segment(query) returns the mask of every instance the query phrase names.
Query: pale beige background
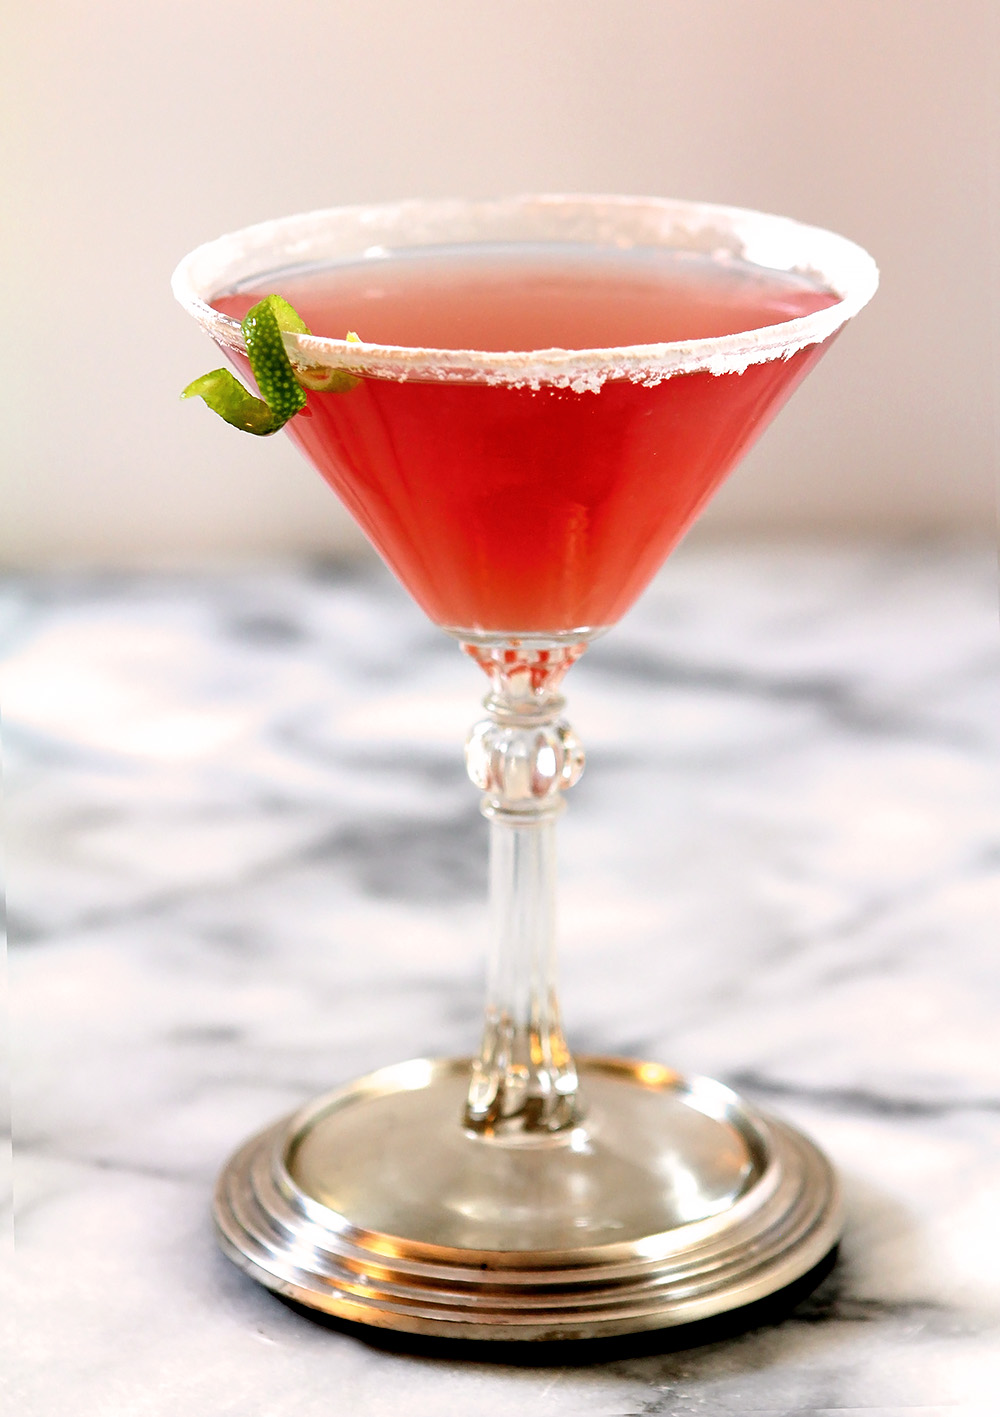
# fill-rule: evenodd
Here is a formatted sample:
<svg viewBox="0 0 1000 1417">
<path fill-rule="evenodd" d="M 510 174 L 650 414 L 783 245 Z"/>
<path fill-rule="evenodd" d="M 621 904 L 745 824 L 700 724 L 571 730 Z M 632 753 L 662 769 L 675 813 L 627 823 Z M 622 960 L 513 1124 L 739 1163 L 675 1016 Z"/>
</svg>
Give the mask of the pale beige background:
<svg viewBox="0 0 1000 1417">
<path fill-rule="evenodd" d="M 80 561 L 132 564 L 177 558 L 321 552 L 352 544 L 353 535 L 330 494 L 282 441 L 243 438 L 176 393 L 215 361 L 212 349 L 168 296 L 169 270 L 191 244 L 250 221 L 307 207 L 411 195 L 484 195 L 533 189 L 649 192 L 759 206 L 837 228 L 868 246 L 883 267 L 883 289 L 713 506 L 707 529 L 992 533 L 995 397 L 990 291 L 995 265 L 989 190 L 996 146 L 997 6 L 994 0 L 227 0 L 7 0 L 3 92 L 13 144 L 4 185 L 3 259 L 8 281 L 0 371 L 5 401 L 1 557 L 8 566 Z"/>
</svg>

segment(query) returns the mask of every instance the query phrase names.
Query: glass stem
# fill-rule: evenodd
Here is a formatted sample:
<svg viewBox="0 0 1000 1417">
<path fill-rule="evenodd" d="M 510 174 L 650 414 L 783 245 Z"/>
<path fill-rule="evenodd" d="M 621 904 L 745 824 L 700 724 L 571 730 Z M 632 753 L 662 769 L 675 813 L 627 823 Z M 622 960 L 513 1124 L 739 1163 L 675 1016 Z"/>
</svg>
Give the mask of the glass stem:
<svg viewBox="0 0 1000 1417">
<path fill-rule="evenodd" d="M 482 811 L 491 822 L 490 869 L 491 947 L 483 1044 L 473 1067 L 464 1119 L 466 1126 L 482 1134 L 508 1136 L 552 1133 L 574 1124 L 580 1116 L 576 1070 L 561 1028 L 555 982 L 555 821 L 563 806 L 562 791 L 577 781 L 583 768 L 582 748 L 561 715 L 564 702 L 557 689 L 567 669 L 586 647 L 582 644 L 527 645 L 506 642 L 463 646 L 490 676 L 493 689 L 484 702 L 490 716 L 474 726 L 467 743 L 467 765 L 471 779 L 483 792 Z"/>
</svg>

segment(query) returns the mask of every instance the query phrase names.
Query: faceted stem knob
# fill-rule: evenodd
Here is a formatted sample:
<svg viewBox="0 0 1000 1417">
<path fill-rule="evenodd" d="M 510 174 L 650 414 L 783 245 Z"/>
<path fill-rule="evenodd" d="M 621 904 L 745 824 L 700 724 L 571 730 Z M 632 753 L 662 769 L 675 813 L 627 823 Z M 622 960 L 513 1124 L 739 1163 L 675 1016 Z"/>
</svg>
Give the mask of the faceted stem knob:
<svg viewBox="0 0 1000 1417">
<path fill-rule="evenodd" d="M 581 744 L 567 723 L 560 719 L 527 727 L 517 726 L 493 716 L 474 725 L 466 745 L 466 764 L 471 781 L 487 796 L 482 809 L 485 815 L 492 817 L 498 814 L 536 817 L 562 809 L 561 792 L 576 783 L 583 771 L 584 756 Z"/>
</svg>

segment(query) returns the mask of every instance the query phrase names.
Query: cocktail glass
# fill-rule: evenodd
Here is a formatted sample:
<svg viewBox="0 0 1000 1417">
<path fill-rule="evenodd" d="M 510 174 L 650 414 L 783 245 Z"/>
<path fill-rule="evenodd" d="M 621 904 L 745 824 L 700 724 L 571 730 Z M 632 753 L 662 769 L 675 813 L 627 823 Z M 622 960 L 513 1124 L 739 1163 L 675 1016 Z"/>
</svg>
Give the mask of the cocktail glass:
<svg viewBox="0 0 1000 1417">
<path fill-rule="evenodd" d="M 234 312 L 245 289 L 262 294 L 332 263 L 376 261 L 393 252 L 520 251 L 595 251 L 611 261 L 673 253 L 803 276 L 820 298 L 796 317 L 703 339 L 618 348 L 509 350 L 401 347 L 295 333 L 282 338 L 310 402 L 287 427 L 416 599 L 488 674 L 486 714 L 467 739 L 467 766 L 489 822 L 492 944 L 483 1041 L 477 1058 L 401 1062 L 337 1089 L 251 1139 L 224 1167 L 214 1205 L 221 1245 L 238 1265 L 274 1291 L 345 1319 L 424 1334 L 487 1339 L 567 1339 L 651 1329 L 708 1317 L 775 1292 L 813 1270 L 839 1239 L 837 1180 L 811 1141 L 712 1080 L 682 1077 L 660 1062 L 572 1056 L 562 1031 L 554 981 L 554 827 L 566 791 L 582 772 L 583 750 L 563 717 L 562 679 L 574 661 L 633 601 L 731 467 L 850 317 L 872 297 L 878 276 L 870 256 L 839 236 L 774 216 L 698 204 L 632 198 L 544 197 L 485 202 L 413 202 L 306 214 L 250 228 L 200 247 L 174 273 L 175 295 L 245 373 L 245 344 Z"/>
</svg>

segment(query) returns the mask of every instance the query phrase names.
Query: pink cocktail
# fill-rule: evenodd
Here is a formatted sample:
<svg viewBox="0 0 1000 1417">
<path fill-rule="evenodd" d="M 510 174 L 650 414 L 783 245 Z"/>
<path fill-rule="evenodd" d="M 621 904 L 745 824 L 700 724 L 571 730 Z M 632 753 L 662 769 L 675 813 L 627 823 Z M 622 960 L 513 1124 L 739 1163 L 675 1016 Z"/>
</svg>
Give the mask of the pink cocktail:
<svg viewBox="0 0 1000 1417">
<path fill-rule="evenodd" d="M 613 376 L 582 390 L 539 382 L 454 383 L 439 379 L 365 379 L 350 394 L 310 392 L 308 405 L 288 426 L 289 433 L 334 489 L 418 603 L 441 626 L 480 631 L 565 631 L 610 626 L 630 606 L 711 495 L 826 347 L 825 340 L 736 373 L 699 372 L 648 382 Z M 288 299 L 317 336 L 342 337 L 349 328 L 382 345 L 486 350 L 585 349 L 699 341 L 797 320 L 836 304 L 835 295 L 805 277 L 706 256 L 506 243 L 480 250 L 473 245 L 429 254 L 414 252 L 276 276 L 263 285 L 213 299 L 216 310 L 240 318 L 271 289 Z"/>
<path fill-rule="evenodd" d="M 485 714 L 466 742 L 467 767 L 490 823 L 492 949 L 483 1042 L 476 1058 L 404 1062 L 340 1087 L 253 1138 L 225 1166 L 216 1196 L 220 1243 L 240 1266 L 275 1291 L 342 1318 L 425 1334 L 488 1339 L 589 1337 L 683 1323 L 747 1303 L 810 1276 L 835 1244 L 840 1228 L 837 1181 L 821 1152 L 801 1134 L 708 1079 L 686 1079 L 659 1062 L 573 1057 L 563 1033 L 555 992 L 555 820 L 583 765 L 582 749 L 563 717 L 562 679 L 576 658 L 631 605 L 707 500 L 878 282 L 872 259 L 844 238 L 777 217 L 719 207 L 639 198 L 534 197 L 492 202 L 419 202 L 312 213 L 255 227 L 197 249 L 175 272 L 175 293 L 244 375 L 250 374 L 241 317 L 267 294 L 283 295 L 312 332 L 269 335 L 289 402 L 287 429 L 427 614 L 461 642 L 490 677 Z"/>
</svg>

